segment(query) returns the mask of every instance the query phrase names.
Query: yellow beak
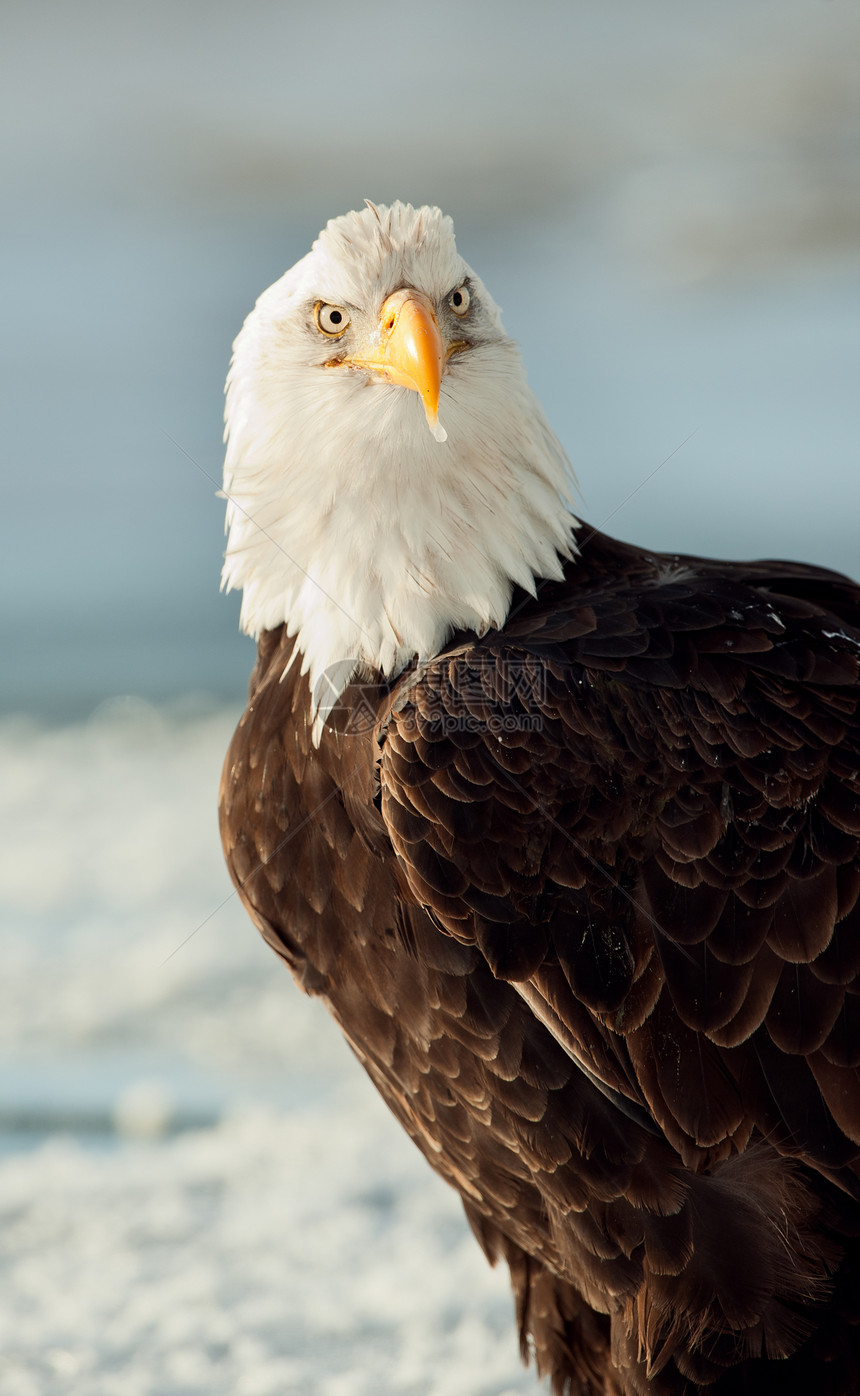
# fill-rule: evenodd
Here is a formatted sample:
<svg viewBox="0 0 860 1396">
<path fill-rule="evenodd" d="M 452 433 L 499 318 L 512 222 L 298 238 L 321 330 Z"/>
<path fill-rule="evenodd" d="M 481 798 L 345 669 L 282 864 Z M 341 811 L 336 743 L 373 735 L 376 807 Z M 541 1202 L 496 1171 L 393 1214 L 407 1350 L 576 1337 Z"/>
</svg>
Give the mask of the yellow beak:
<svg viewBox="0 0 860 1396">
<path fill-rule="evenodd" d="M 418 392 L 423 401 L 428 422 L 437 439 L 444 440 L 445 436 L 437 421 L 442 372 L 446 357 L 445 346 L 429 301 L 419 292 L 403 288 L 389 296 L 382 306 L 378 329 L 357 354 L 344 360 L 345 364 L 378 372 L 387 380 Z"/>
</svg>

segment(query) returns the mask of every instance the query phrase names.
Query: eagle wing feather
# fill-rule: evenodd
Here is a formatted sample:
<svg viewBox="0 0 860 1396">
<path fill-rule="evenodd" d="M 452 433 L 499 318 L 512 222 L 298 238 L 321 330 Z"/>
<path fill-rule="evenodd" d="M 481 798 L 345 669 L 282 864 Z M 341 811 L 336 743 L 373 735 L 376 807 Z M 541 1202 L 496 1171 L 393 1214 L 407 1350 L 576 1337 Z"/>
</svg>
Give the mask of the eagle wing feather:
<svg viewBox="0 0 860 1396">
<path fill-rule="evenodd" d="M 679 581 L 625 576 L 592 595 L 579 578 L 566 606 L 555 592 L 551 611 L 534 601 L 500 634 L 447 652 L 400 685 L 386 721 L 380 761 L 381 811 L 413 893 L 451 935 L 478 948 L 495 976 L 515 984 L 569 1053 L 604 1086 L 643 1106 L 688 1165 L 700 1169 L 732 1154 L 756 1128 L 782 1151 L 824 1171 L 856 1167 L 860 1149 L 860 1018 L 860 740 L 856 595 L 824 574 L 772 564 L 690 571 Z"/>
</svg>

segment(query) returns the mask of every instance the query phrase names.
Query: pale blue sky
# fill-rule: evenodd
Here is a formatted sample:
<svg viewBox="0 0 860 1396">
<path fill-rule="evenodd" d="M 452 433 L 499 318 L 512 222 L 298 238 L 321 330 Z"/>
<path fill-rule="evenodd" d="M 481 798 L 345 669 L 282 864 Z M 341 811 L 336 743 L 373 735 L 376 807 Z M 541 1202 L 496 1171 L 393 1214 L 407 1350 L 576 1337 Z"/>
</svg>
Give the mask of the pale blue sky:
<svg viewBox="0 0 860 1396">
<path fill-rule="evenodd" d="M 237 604 L 218 595 L 222 510 L 213 494 L 221 463 L 221 391 L 232 339 L 258 293 L 304 251 L 323 221 L 371 198 L 439 202 L 455 217 L 461 248 L 504 308 L 507 327 L 521 342 L 531 379 L 578 470 L 588 521 L 655 547 L 731 555 L 792 555 L 860 572 L 860 432 L 855 387 L 860 358 L 856 245 L 858 12 L 842 0 L 735 0 L 720 7 L 672 0 L 474 5 L 252 3 L 244 7 L 191 3 L 28 5 L 4 4 L 0 142 L 5 206 L 1 259 L 6 625 L 0 704 L 60 714 L 84 711 L 105 694 L 132 691 L 159 698 L 192 689 L 238 694 L 251 664 L 250 648 L 236 637 Z M 617 512 L 618 507 L 683 440 L 679 452 Z"/>
</svg>

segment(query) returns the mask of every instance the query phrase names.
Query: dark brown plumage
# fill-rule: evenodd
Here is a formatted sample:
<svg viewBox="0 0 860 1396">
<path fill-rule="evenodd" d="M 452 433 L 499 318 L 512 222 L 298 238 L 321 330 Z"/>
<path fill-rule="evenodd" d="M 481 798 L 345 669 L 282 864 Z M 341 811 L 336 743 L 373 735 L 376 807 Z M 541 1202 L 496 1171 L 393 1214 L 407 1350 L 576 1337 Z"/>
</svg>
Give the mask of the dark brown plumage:
<svg viewBox="0 0 860 1396">
<path fill-rule="evenodd" d="M 316 748 L 311 744 L 308 689 L 297 664 L 281 679 L 293 646 L 283 627 L 262 634 L 246 712 L 228 753 L 221 793 L 222 836 L 232 876 L 254 920 L 306 992 L 322 996 L 387 1103 L 434 1168 L 458 1190 L 484 1252 L 510 1264 L 524 1353 L 531 1342 L 557 1393 L 854 1393 L 860 1376 L 860 588 L 838 575 L 802 565 L 721 563 L 643 553 L 583 528 L 580 556 L 534 600 L 517 592 L 506 627 L 481 639 L 459 633 L 432 663 L 410 669 L 391 684 L 350 688 Z"/>
</svg>

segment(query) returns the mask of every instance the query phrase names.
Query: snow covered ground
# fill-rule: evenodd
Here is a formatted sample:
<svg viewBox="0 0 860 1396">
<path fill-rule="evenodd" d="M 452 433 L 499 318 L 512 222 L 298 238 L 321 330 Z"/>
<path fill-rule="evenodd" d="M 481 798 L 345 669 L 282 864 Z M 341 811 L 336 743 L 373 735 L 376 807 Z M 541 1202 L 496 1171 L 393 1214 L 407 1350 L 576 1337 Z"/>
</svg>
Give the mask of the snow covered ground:
<svg viewBox="0 0 860 1396">
<path fill-rule="evenodd" d="M 0 818 L 6 831 L 0 850 L 4 974 L 0 995 L 0 1228 L 0 1390 L 7 1396 L 491 1396 L 538 1391 L 536 1376 L 520 1367 L 507 1275 L 488 1268 L 465 1222 L 458 1199 L 430 1170 L 387 1112 L 321 1007 L 302 997 L 240 909 L 221 863 L 214 813 L 219 768 L 237 713 L 188 706 L 159 711 L 138 700 L 106 704 L 88 723 L 50 730 L 16 719 L 0 724 Z"/>
<path fill-rule="evenodd" d="M 365 1088 L 350 1083 L 323 1102 L 282 1114 L 265 1108 L 236 1112 L 220 1124 L 160 1142 L 93 1148 L 60 1136 L 0 1163 L 0 1212 L 4 1233 L 1 1389 L 12 1396 L 180 1396 L 482 1396 L 536 1391 L 535 1378 L 520 1368 L 505 1277 L 489 1271 L 465 1225 L 456 1199 L 426 1168 Z"/>
</svg>

